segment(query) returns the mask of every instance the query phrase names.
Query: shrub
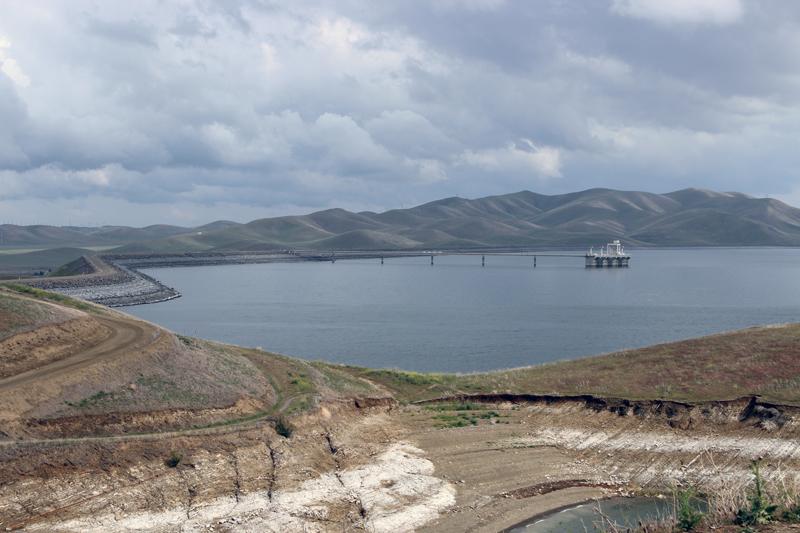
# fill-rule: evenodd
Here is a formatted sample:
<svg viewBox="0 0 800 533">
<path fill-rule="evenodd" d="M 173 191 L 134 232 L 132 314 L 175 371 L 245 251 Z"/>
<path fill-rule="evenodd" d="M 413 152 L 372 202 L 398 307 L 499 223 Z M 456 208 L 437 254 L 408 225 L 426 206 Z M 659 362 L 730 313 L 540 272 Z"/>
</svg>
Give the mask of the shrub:
<svg viewBox="0 0 800 533">
<path fill-rule="evenodd" d="M 275 425 L 275 431 L 281 436 L 286 438 L 290 438 L 293 433 L 293 428 L 286 418 L 281 416 L 276 420 Z"/>
<path fill-rule="evenodd" d="M 784 510 L 782 515 L 782 519 L 787 522 L 796 523 L 800 522 L 800 503 L 796 503 Z"/>
<path fill-rule="evenodd" d="M 50 301 L 81 310 L 88 311 L 95 311 L 94 307 L 84 302 L 56 293 L 51 292 L 21 284 L 9 283 L 5 283 L 3 286 L 16 292 L 32 296 L 33 297 Z"/>
<path fill-rule="evenodd" d="M 165 465 L 170 468 L 175 468 L 181 463 L 182 459 L 182 454 L 173 451 L 169 457 L 165 461 Z"/>
<path fill-rule="evenodd" d="M 377 378 L 387 378 L 398 383 L 416 386 L 432 385 L 437 384 L 442 384 L 444 375 L 435 373 L 424 373 L 396 370 L 370 370 L 368 374 Z"/>
<path fill-rule="evenodd" d="M 796 495 L 793 499 L 794 501 L 785 507 L 781 516 L 784 522 L 790 522 L 794 524 L 800 522 L 800 501 L 798 501 Z"/>
<path fill-rule="evenodd" d="M 737 525 L 752 526 L 767 524 L 773 521 L 777 506 L 770 503 L 768 496 L 765 491 L 763 479 L 760 474 L 759 465 L 759 461 L 754 461 L 751 466 L 754 477 L 755 484 L 752 492 L 748 498 L 748 502 L 749 506 L 738 510 L 736 514 L 735 522 Z"/>
<path fill-rule="evenodd" d="M 702 520 L 704 515 L 697 507 L 698 498 L 696 492 L 693 488 L 688 488 L 683 490 L 678 491 L 676 495 L 676 524 L 679 530 L 687 532 L 694 531 Z"/>
</svg>

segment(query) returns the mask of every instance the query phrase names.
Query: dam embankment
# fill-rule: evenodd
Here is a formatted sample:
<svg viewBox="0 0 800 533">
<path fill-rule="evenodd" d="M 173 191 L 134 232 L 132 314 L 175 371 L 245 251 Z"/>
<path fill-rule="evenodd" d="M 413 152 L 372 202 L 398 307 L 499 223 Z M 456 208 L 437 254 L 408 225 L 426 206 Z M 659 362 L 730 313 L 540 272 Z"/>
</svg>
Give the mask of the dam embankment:
<svg viewBox="0 0 800 533">
<path fill-rule="evenodd" d="M 54 277 L 23 279 L 16 282 L 33 287 L 66 295 L 113 307 L 159 302 L 179 297 L 179 292 L 140 272 L 133 266 L 98 256 L 84 256 L 67 266 L 76 274 Z"/>
</svg>

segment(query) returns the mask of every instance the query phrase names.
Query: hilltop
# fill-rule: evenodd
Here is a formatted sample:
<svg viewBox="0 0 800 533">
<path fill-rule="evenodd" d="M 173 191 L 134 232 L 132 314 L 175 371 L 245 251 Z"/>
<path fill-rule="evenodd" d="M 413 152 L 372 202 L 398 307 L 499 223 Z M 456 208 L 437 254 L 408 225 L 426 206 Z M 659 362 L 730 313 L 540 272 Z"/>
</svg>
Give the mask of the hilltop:
<svg viewBox="0 0 800 533">
<path fill-rule="evenodd" d="M 663 194 L 605 189 L 591 189 L 586 191 L 550 196 L 527 191 L 476 199 L 446 198 L 407 209 L 395 209 L 380 213 L 330 209 L 305 215 L 258 219 L 245 224 L 223 221 L 193 228 L 173 226 L 78 228 L 0 226 L 4 245 L 29 246 L 98 246 L 121 245 L 114 253 L 155 253 L 225 251 L 259 251 L 291 248 L 353 250 L 409 249 L 585 247 L 604 243 L 617 237 L 631 246 L 800 246 L 800 210 L 775 199 L 752 197 L 741 193 L 688 189 Z"/>
</svg>

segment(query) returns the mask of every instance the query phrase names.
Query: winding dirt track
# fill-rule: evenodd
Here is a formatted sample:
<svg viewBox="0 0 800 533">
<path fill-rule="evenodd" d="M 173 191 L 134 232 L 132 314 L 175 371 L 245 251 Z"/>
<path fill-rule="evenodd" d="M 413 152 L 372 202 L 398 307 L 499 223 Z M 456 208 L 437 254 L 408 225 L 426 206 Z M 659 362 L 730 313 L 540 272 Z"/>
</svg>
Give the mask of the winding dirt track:
<svg viewBox="0 0 800 533">
<path fill-rule="evenodd" d="M 159 339 L 165 332 L 161 329 L 152 325 L 123 317 L 105 316 L 95 316 L 94 319 L 109 332 L 107 336 L 90 348 L 76 353 L 68 357 L 22 373 L 0 380 L 0 394 L 6 393 L 50 379 L 69 374 L 104 361 L 110 361 L 127 355 L 133 350 L 142 350 Z M 81 442 L 116 442 L 120 441 L 157 439 L 191 435 L 206 435 L 226 433 L 270 423 L 293 402 L 306 394 L 296 394 L 285 398 L 280 397 L 275 405 L 261 416 L 219 426 L 195 428 L 171 431 L 94 437 L 18 439 L 7 441 L 0 440 L 0 448 L 34 445 L 56 445 L 73 444 Z"/>
<path fill-rule="evenodd" d="M 113 317 L 94 317 L 99 323 L 107 327 L 110 335 L 91 348 L 80 352 L 74 355 L 2 380 L 0 380 L 0 392 L 6 391 L 25 386 L 43 379 L 52 378 L 78 370 L 104 360 L 110 360 L 124 355 L 127 350 L 137 346 L 141 348 L 154 341 L 162 334 L 161 330 L 144 323 Z"/>
</svg>

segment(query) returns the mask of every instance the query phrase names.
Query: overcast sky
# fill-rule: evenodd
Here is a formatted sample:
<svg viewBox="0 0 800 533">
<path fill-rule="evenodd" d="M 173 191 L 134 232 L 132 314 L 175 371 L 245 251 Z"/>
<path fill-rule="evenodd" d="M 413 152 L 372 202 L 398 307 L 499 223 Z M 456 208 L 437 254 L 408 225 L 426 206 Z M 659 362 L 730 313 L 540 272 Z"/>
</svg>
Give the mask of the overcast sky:
<svg viewBox="0 0 800 533">
<path fill-rule="evenodd" d="M 0 0 L 0 222 L 70 224 L 198 224 L 217 219 L 245 220 L 336 206 L 357 210 L 405 207 L 447 196 L 476 197 L 528 189 L 546 194 L 601 187 L 665 192 L 690 186 L 774 196 L 800 206 L 800 2 L 789 0 L 423 0 L 318 2 L 302 0 L 54 1 Z"/>
</svg>

